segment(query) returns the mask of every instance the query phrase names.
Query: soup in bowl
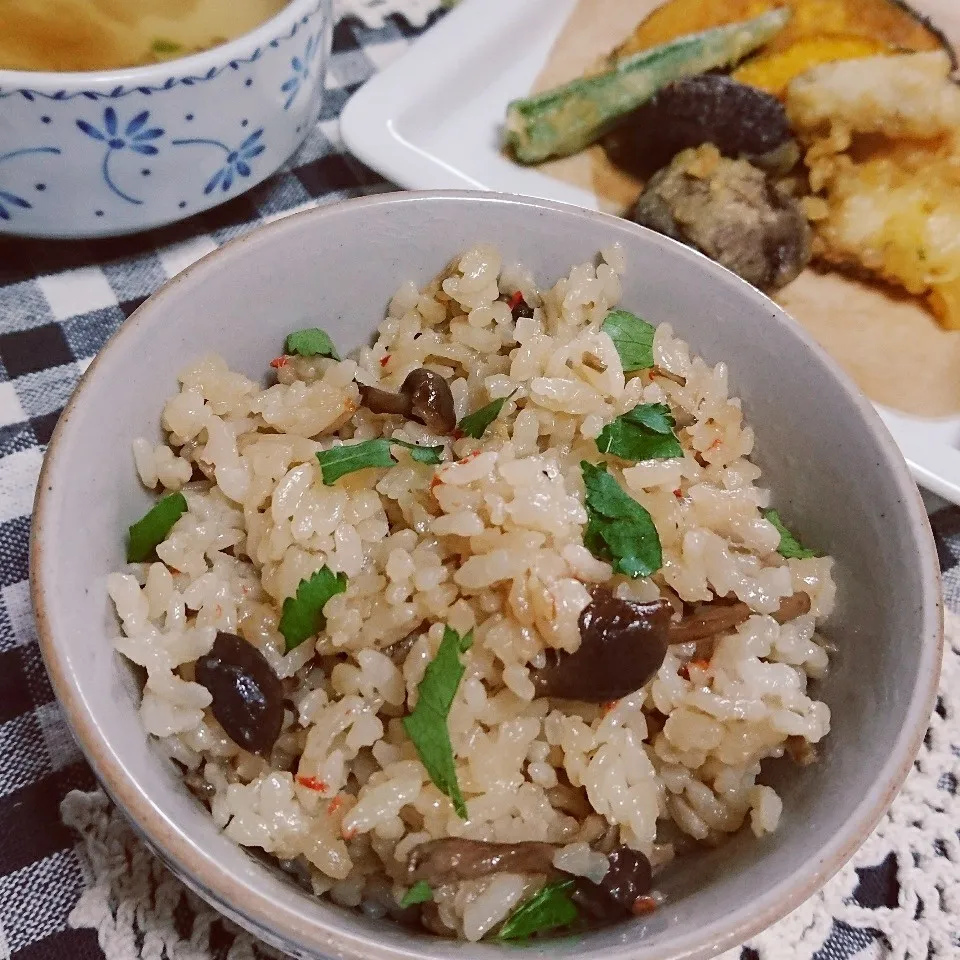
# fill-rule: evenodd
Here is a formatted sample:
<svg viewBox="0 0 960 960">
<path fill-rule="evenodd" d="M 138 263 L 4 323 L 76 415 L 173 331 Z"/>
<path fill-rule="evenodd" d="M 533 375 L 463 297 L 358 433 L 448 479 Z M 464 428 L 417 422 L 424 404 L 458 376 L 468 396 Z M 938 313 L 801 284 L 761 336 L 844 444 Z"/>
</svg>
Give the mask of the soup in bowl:
<svg viewBox="0 0 960 960">
<path fill-rule="evenodd" d="M 330 0 L 145 0 L 132 5 L 121 0 L 0 0 L 0 210 L 0 233 L 53 238 L 89 238 L 137 232 L 180 220 L 234 198 L 267 178 L 297 149 L 318 118 L 331 34 Z"/>
<path fill-rule="evenodd" d="M 93 71 L 145 65 L 208 50 L 247 33 L 278 14 L 287 5 L 285 0 L 157 0 L 140 0 L 132 4 L 124 0 L 4 0 L 0 5 L 0 68 L 31 71 Z"/>
</svg>

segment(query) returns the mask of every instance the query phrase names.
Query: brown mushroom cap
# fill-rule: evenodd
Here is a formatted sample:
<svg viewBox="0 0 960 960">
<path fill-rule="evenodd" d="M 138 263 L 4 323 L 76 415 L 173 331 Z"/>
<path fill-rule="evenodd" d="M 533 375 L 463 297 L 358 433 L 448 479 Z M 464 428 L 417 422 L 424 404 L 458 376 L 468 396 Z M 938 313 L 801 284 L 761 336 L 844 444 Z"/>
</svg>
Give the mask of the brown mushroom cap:
<svg viewBox="0 0 960 960">
<path fill-rule="evenodd" d="M 284 693 L 282 684 L 264 656 L 254 645 L 237 635 L 221 631 L 217 634 L 211 651 L 196 661 L 196 681 L 207 689 L 212 697 L 211 711 L 231 739 L 246 751 L 268 756 L 280 734 L 284 717 Z"/>
<path fill-rule="evenodd" d="M 397 393 L 359 383 L 362 404 L 373 413 L 400 415 L 412 418 L 437 433 L 452 433 L 456 426 L 456 415 L 453 397 L 448 384 L 442 376 L 424 367 L 413 369 L 407 376 Z"/>
<path fill-rule="evenodd" d="M 411 403 L 410 416 L 437 433 L 451 433 L 456 426 L 456 415 L 453 397 L 447 382 L 442 376 L 426 368 L 421 367 L 410 372 L 405 379 L 401 388 L 401 393 L 408 395 Z"/>
<path fill-rule="evenodd" d="M 616 700 L 642 687 L 656 672 L 664 660 L 669 642 L 670 605 L 663 600 L 641 603 L 618 598 L 605 588 L 594 588 L 592 602 L 581 612 L 579 620 L 581 646 L 573 653 L 553 650 L 547 651 L 547 665 L 531 672 L 530 676 L 538 695 L 600 703 Z"/>
</svg>

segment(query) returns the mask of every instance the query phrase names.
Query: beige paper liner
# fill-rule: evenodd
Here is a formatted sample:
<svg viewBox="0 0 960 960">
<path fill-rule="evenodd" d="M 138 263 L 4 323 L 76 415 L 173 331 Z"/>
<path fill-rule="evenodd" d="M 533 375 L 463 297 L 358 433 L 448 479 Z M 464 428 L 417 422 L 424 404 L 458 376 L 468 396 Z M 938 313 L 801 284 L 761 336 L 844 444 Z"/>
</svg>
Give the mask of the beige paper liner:
<svg viewBox="0 0 960 960">
<path fill-rule="evenodd" d="M 812 333 L 874 401 L 910 413 L 931 418 L 960 413 L 960 332 L 945 332 L 917 300 L 834 273 L 809 269 L 776 296 L 777 301 Z M 533 89 L 545 90 L 595 69 L 649 12 L 661 4 L 656 0 L 580 0 L 554 47 Z M 640 191 L 642 183 L 612 165 L 598 145 L 577 155 L 541 165 L 541 172 L 595 194 L 602 210 L 619 214 L 629 207 Z M 956 47 L 960 47 L 960 0 L 912 0 L 913 8 L 929 17 Z"/>
</svg>

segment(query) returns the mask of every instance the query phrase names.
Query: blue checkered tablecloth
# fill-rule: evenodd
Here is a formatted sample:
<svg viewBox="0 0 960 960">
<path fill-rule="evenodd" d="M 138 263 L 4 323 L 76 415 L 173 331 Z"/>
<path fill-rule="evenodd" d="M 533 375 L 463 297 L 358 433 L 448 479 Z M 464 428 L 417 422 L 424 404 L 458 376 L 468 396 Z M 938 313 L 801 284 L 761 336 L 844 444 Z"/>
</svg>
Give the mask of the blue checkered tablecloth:
<svg viewBox="0 0 960 960">
<path fill-rule="evenodd" d="M 224 242 L 294 209 L 393 188 L 345 154 L 338 132 L 338 116 L 345 101 L 359 85 L 402 53 L 417 31 L 401 18 L 389 16 L 381 29 L 372 29 L 349 17 L 337 25 L 321 121 L 300 150 L 279 173 L 249 193 L 185 223 L 137 237 L 89 242 L 0 241 L 0 960 L 104 960 L 95 929 L 71 929 L 67 919 L 89 879 L 74 833 L 61 822 L 60 803 L 70 790 L 93 790 L 94 778 L 75 745 L 54 698 L 37 645 L 27 582 L 28 539 L 33 493 L 45 448 L 60 412 L 89 362 L 106 340 L 147 297 L 184 267 Z M 899 896 L 897 854 L 861 866 L 853 899 L 865 909 L 896 910 Z M 884 936 L 869 924 L 858 927 L 836 921 L 812 960 L 845 960 L 856 955 L 885 956 Z M 960 573 L 960 510 L 935 514 L 942 564 Z M 230 927 L 214 922 L 200 957 L 239 957 Z M 180 960 L 137 941 L 128 947 L 129 960 Z M 916 960 L 960 956 L 917 943 Z M 756 960 L 761 954 L 745 946 L 741 960 Z M 954 609 L 960 610 L 960 596 L 952 597 Z"/>
</svg>

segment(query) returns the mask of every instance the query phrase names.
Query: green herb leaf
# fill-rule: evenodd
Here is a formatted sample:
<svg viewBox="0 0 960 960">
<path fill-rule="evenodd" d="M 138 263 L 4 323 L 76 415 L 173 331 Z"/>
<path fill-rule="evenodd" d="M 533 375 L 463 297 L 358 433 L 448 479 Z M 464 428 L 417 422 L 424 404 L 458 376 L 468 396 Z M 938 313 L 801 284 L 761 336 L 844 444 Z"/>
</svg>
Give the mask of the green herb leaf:
<svg viewBox="0 0 960 960">
<path fill-rule="evenodd" d="M 165 539 L 176 522 L 187 510 L 187 501 L 180 492 L 168 495 L 155 504 L 141 519 L 129 527 L 126 557 L 128 562 L 145 562 L 153 556 L 156 548 Z"/>
<path fill-rule="evenodd" d="M 418 688 L 418 700 L 415 708 L 402 722 L 434 784 L 452 800 L 457 814 L 463 819 L 467 819 L 467 809 L 457 780 L 455 763 L 447 723 L 448 713 L 465 670 L 459 656 L 472 646 L 472 630 L 463 637 L 447 626 L 437 654 L 428 666 Z"/>
<path fill-rule="evenodd" d="M 392 467 L 397 461 L 391 456 L 389 443 L 382 437 L 353 444 L 340 446 L 315 454 L 321 466 L 322 481 L 326 485 L 331 485 L 343 476 L 356 471 L 373 467 Z"/>
<path fill-rule="evenodd" d="M 399 446 L 410 451 L 412 459 L 421 463 L 436 465 L 442 462 L 443 446 L 422 446 L 404 441 L 387 438 L 375 438 L 358 443 L 340 446 L 316 454 L 321 467 L 322 480 L 325 485 L 331 485 L 344 475 L 360 470 L 374 467 L 387 468 L 396 465 L 397 461 L 391 453 L 391 446 Z"/>
<path fill-rule="evenodd" d="M 674 432 L 675 421 L 669 407 L 662 403 L 640 405 L 606 425 L 595 442 L 599 450 L 634 462 L 653 459 L 665 459 L 683 456 L 683 450 Z"/>
<path fill-rule="evenodd" d="M 154 39 L 151 45 L 151 52 L 161 55 L 171 55 L 179 53 L 184 49 L 182 45 L 174 41 L 161 37 Z"/>
<path fill-rule="evenodd" d="M 578 909 L 568 894 L 574 883 L 573 879 L 563 881 L 549 883 L 534 895 L 519 905 L 503 924 L 497 936 L 498 940 L 509 940 L 524 939 L 536 933 L 541 933 L 567 926 L 577 919 Z"/>
<path fill-rule="evenodd" d="M 625 493 L 604 465 L 594 465 L 582 460 L 581 468 L 586 490 L 586 503 L 588 522 L 583 542 L 595 557 L 612 562 L 615 571 L 634 578 L 650 576 L 662 566 L 662 549 L 657 529 L 648 511 Z"/>
<path fill-rule="evenodd" d="M 763 518 L 773 524 L 780 534 L 781 539 L 777 551 L 785 558 L 792 558 L 803 559 L 816 557 L 818 553 L 804 547 L 791 531 L 784 525 L 777 511 L 770 509 L 763 512 Z"/>
<path fill-rule="evenodd" d="M 387 443 L 391 445 L 398 445 L 409 451 L 413 460 L 420 463 L 431 465 L 438 465 L 442 463 L 443 445 L 429 446 L 423 446 L 410 442 L 394 439 L 388 439 Z"/>
<path fill-rule="evenodd" d="M 405 908 L 433 900 L 433 892 L 427 881 L 421 880 L 416 883 L 409 889 L 400 902 L 400 907 Z"/>
<path fill-rule="evenodd" d="M 508 396 L 494 400 L 471 414 L 464 416 L 458 424 L 458 429 L 463 435 L 476 439 L 480 439 L 486 430 L 500 414 L 505 403 L 517 392 L 513 390 Z"/>
<path fill-rule="evenodd" d="M 652 351 L 655 332 L 655 327 L 628 311 L 622 310 L 614 310 L 609 313 L 601 325 L 601 330 L 610 336 L 619 354 L 624 372 L 628 373 L 654 366 L 653 351 Z"/>
<path fill-rule="evenodd" d="M 340 358 L 330 337 L 325 331 L 319 328 L 308 328 L 290 333 L 287 337 L 285 343 L 285 353 L 290 354 L 298 354 L 305 357 L 314 356 L 329 357 L 336 360 Z"/>
<path fill-rule="evenodd" d="M 325 605 L 333 596 L 346 590 L 348 579 L 343 572 L 335 574 L 325 565 L 308 579 L 300 580 L 295 597 L 289 597 L 284 600 L 279 628 L 286 641 L 286 651 L 290 652 L 310 637 L 316 634 L 325 627 L 326 621 L 323 612 Z"/>
</svg>

